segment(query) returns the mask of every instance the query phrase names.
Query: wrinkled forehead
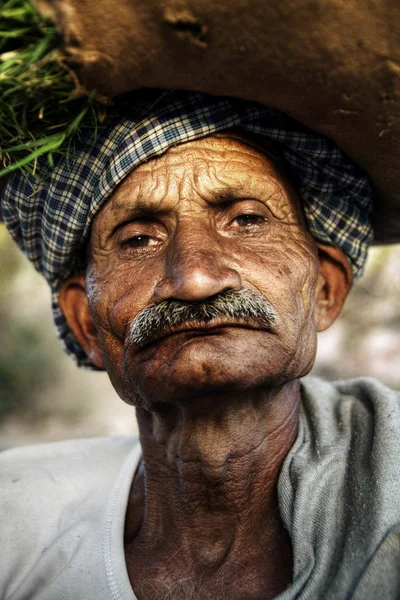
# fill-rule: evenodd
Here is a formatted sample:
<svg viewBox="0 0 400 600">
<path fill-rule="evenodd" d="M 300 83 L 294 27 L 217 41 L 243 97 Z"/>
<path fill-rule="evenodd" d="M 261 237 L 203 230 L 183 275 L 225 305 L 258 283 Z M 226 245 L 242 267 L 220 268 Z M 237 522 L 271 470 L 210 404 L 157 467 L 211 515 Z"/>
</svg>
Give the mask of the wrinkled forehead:
<svg viewBox="0 0 400 600">
<path fill-rule="evenodd" d="M 271 142 L 260 140 L 256 136 L 232 130 L 173 146 L 161 155 L 141 164 L 126 177 L 116 189 L 97 217 L 96 222 L 104 221 L 108 217 L 129 212 L 135 206 L 151 209 L 163 205 L 167 207 L 169 201 L 177 200 L 181 203 L 194 197 L 199 197 L 209 203 L 225 203 L 236 199 L 252 198 L 262 200 L 278 219 L 289 219 L 304 223 L 300 201 L 285 171 L 283 158 Z"/>
</svg>

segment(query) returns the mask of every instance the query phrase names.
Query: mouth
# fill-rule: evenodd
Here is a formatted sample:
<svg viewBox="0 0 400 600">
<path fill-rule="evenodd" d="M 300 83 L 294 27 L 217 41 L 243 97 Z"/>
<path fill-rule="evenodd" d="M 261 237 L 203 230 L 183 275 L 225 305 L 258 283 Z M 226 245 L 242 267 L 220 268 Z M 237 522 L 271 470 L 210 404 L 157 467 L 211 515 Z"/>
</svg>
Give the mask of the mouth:
<svg viewBox="0 0 400 600">
<path fill-rule="evenodd" d="M 214 322 L 209 324 L 195 325 L 184 324 L 171 330 L 167 330 L 160 334 L 150 335 L 140 347 L 141 350 L 146 349 L 159 343 L 166 339 L 185 334 L 195 337 L 204 337 L 216 335 L 223 333 L 223 331 L 230 328 L 253 330 L 254 331 L 260 331 L 271 332 L 271 328 L 262 327 L 258 324 L 254 324 L 247 322 L 234 322 L 230 321 L 218 322 Z"/>
</svg>

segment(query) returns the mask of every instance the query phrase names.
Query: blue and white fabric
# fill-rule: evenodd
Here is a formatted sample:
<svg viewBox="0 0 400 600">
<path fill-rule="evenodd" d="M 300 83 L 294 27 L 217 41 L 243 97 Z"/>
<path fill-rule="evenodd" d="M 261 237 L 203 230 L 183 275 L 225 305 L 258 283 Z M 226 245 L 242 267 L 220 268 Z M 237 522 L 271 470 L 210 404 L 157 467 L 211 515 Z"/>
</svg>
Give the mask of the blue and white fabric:
<svg viewBox="0 0 400 600">
<path fill-rule="evenodd" d="M 80 364 L 93 367 L 67 325 L 58 304 L 59 285 L 76 267 L 89 233 L 93 219 L 121 181 L 141 163 L 165 152 L 169 147 L 229 129 L 238 128 L 267 138 L 276 144 L 285 160 L 302 201 L 307 224 L 312 235 L 323 243 L 340 247 L 349 258 L 355 278 L 361 274 L 372 235 L 370 216 L 372 205 L 372 191 L 366 175 L 329 139 L 313 132 L 280 111 L 237 99 L 216 97 L 196 92 L 146 90 L 129 94 L 120 105 L 117 115 L 109 117 L 97 131 L 85 130 L 65 155 L 59 155 L 41 184 L 33 175 L 17 173 L 9 179 L 1 200 L 3 218 L 12 236 L 40 273 L 44 275 L 51 287 L 54 318 L 60 335 L 68 352 L 75 355 Z M 46 167 L 46 159 L 41 159 L 38 166 L 43 171 Z"/>
</svg>

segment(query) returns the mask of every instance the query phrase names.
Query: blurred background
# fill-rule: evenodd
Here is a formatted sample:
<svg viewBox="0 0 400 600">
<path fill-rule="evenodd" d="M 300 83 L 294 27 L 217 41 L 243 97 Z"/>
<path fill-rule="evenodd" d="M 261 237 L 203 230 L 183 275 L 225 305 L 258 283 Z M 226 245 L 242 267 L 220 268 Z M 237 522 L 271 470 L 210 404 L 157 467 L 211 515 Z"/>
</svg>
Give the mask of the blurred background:
<svg viewBox="0 0 400 600">
<path fill-rule="evenodd" d="M 11 446 L 89 436 L 122 435 L 137 431 L 134 410 L 119 399 L 113 390 L 106 374 L 77 368 L 73 361 L 65 355 L 56 335 L 52 321 L 49 288 L 11 241 L 5 227 L 0 224 L 0 448 Z M 393 388 L 400 389 L 400 245 L 373 248 L 370 253 L 365 274 L 361 280 L 355 284 L 341 316 L 331 329 L 320 335 L 317 359 L 312 373 L 330 380 L 363 376 L 377 377 Z"/>
</svg>

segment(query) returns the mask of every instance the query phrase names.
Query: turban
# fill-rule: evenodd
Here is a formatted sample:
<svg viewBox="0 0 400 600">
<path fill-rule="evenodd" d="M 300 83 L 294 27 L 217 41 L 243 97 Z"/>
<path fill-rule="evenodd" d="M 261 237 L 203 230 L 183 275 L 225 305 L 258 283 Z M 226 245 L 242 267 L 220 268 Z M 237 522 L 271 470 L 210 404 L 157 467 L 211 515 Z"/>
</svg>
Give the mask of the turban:
<svg viewBox="0 0 400 600">
<path fill-rule="evenodd" d="M 118 112 L 110 116 L 98 130 L 83 130 L 65 155 L 58 155 L 41 182 L 34 175 L 18 172 L 8 180 L 1 201 L 4 220 L 15 241 L 51 285 L 54 320 L 68 353 L 75 354 L 79 364 L 93 367 L 68 326 L 58 304 L 59 285 L 76 269 L 95 216 L 122 180 L 140 164 L 163 153 L 172 146 L 234 128 L 264 137 L 275 143 L 283 156 L 302 202 L 306 222 L 311 235 L 323 243 L 341 248 L 348 258 L 355 278 L 361 274 L 372 235 L 370 220 L 372 192 L 366 176 L 332 141 L 308 129 L 280 111 L 240 99 L 216 97 L 196 92 L 145 90 L 128 94 L 117 104 Z M 42 174 L 46 168 L 46 160 L 41 158 L 38 165 Z"/>
</svg>

